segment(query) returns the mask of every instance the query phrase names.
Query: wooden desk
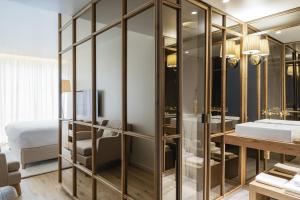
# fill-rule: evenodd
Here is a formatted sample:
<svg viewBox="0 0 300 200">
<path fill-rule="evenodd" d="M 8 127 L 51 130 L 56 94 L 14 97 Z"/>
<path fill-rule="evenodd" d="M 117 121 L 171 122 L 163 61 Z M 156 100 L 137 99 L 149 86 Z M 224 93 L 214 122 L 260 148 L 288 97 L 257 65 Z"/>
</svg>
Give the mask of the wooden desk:
<svg viewBox="0 0 300 200">
<path fill-rule="evenodd" d="M 252 138 L 242 137 L 235 133 L 230 133 L 225 135 L 225 144 L 229 144 L 239 146 L 240 148 L 240 163 L 239 167 L 240 179 L 242 185 L 245 185 L 246 181 L 246 172 L 247 152 L 247 148 L 251 148 L 261 150 L 284 154 L 296 156 L 300 156 L 300 144 L 291 143 L 287 143 L 275 141 L 256 139 Z"/>
</svg>

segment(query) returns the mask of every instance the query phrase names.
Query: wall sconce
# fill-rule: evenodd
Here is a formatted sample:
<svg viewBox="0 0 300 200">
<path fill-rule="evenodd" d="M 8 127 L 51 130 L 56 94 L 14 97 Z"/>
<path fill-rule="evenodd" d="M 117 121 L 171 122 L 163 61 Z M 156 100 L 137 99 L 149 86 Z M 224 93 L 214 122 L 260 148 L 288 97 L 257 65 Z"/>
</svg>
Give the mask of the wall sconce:
<svg viewBox="0 0 300 200">
<path fill-rule="evenodd" d="M 288 65 L 287 71 L 287 75 L 290 76 L 294 76 L 294 72 L 293 65 Z M 296 67 L 296 73 L 298 78 L 300 74 L 299 73 L 299 69 L 300 68 Z"/>
<path fill-rule="evenodd" d="M 240 45 L 238 44 L 236 44 L 236 42 L 232 40 L 226 40 L 226 52 L 225 52 L 227 64 L 230 67 L 236 68 L 238 63 L 240 59 Z M 222 56 L 222 45 L 221 47 L 220 56 L 221 58 Z"/>
<path fill-rule="evenodd" d="M 243 54 L 248 55 L 249 55 L 249 61 L 251 64 L 256 66 L 260 64 L 263 59 L 269 55 L 269 43 L 267 39 L 260 39 L 260 36 L 256 35 L 248 35 L 244 38 L 243 53 Z"/>
<path fill-rule="evenodd" d="M 167 67 L 170 68 L 176 68 L 177 64 L 177 57 L 176 53 L 172 54 L 171 54 L 167 56 Z"/>
</svg>

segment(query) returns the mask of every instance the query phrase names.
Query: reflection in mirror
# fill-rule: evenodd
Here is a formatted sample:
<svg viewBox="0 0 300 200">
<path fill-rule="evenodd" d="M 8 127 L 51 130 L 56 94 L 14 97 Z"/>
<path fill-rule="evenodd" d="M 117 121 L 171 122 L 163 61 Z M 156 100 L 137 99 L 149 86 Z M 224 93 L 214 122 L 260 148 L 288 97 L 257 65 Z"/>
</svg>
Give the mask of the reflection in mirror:
<svg viewBox="0 0 300 200">
<path fill-rule="evenodd" d="M 205 28 L 206 15 L 205 10 L 187 1 L 183 1 L 182 10 L 182 16 L 183 24 L 182 28 L 183 46 L 182 87 L 182 149 L 182 185 L 183 199 L 195 200 L 199 200 L 203 199 L 204 181 L 203 183 L 205 161 L 204 163 L 204 146 L 205 142 L 204 137 L 204 123 L 202 123 L 202 114 L 204 113 L 205 79 L 205 39 L 206 35 Z"/>
<path fill-rule="evenodd" d="M 268 108 L 270 112 L 269 118 L 274 119 L 280 119 L 281 103 L 281 64 L 282 60 L 281 59 L 281 55 L 282 45 L 272 40 L 269 40 L 270 48 L 270 54 L 268 60 Z"/>
<path fill-rule="evenodd" d="M 92 75 L 91 52 L 91 40 L 88 41 L 76 47 L 76 120 L 80 120 L 84 121 L 89 122 L 91 121 L 92 113 Z"/>
<path fill-rule="evenodd" d="M 126 149 L 127 159 L 128 163 L 126 169 L 126 175 L 128 191 L 128 194 L 135 199 L 151 200 L 154 199 L 154 151 L 155 145 L 153 141 L 143 139 L 135 137 L 126 136 Z"/>
<path fill-rule="evenodd" d="M 299 63 L 297 60 L 297 52 L 293 50 L 290 46 L 287 46 L 285 52 L 285 66 L 286 86 L 286 105 L 287 113 L 286 119 L 295 120 L 299 120 L 299 112 L 298 114 L 299 106 Z"/>
</svg>

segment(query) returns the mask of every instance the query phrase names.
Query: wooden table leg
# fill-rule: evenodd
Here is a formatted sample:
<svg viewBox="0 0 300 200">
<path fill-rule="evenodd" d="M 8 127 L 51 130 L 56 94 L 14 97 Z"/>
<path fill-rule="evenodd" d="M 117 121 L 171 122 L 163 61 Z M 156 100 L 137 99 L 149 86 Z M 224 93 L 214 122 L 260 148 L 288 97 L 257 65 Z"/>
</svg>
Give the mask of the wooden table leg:
<svg viewBox="0 0 300 200">
<path fill-rule="evenodd" d="M 247 148 L 244 146 L 242 146 L 241 145 L 239 154 L 240 158 L 239 169 L 240 179 L 241 185 L 245 185 L 246 181 L 246 172 L 247 168 L 246 170 L 247 158 Z"/>
</svg>

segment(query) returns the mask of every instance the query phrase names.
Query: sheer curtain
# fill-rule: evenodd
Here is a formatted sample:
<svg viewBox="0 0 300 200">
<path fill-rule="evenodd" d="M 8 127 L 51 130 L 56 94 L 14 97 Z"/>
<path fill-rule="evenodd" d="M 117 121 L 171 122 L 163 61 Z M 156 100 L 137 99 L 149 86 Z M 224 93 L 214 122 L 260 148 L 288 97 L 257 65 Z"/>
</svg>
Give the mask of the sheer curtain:
<svg viewBox="0 0 300 200">
<path fill-rule="evenodd" d="M 19 121 L 41 120 L 46 119 L 53 119 L 57 118 L 58 114 L 58 69 L 56 60 L 12 55 L 0 54 L 0 144 L 5 144 L 7 140 L 4 128 L 7 123 Z"/>
</svg>

